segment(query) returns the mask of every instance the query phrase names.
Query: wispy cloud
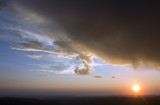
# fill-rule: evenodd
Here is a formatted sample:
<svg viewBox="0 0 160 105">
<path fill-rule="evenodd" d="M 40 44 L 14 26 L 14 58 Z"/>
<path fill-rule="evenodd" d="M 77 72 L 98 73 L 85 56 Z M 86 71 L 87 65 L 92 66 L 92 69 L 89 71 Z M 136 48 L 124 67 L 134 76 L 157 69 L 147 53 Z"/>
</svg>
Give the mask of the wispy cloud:
<svg viewBox="0 0 160 105">
<path fill-rule="evenodd" d="M 21 47 L 11 47 L 11 49 L 25 51 L 38 51 L 50 53 L 64 56 L 69 58 L 70 59 L 71 57 L 76 59 L 77 60 L 83 61 L 84 68 L 79 68 L 79 66 L 76 66 L 75 71 L 74 69 L 75 73 L 75 74 L 80 75 L 89 75 L 91 71 L 91 66 L 90 64 L 92 63 L 91 56 L 84 55 L 83 53 L 79 52 L 78 51 L 71 48 L 70 48 L 63 43 L 58 42 L 54 44 L 58 45 L 59 48 L 55 50 L 48 48 L 42 43 L 41 43 L 37 41 L 28 41 L 24 43 L 16 43 Z M 29 55 L 27 56 L 31 58 L 42 59 L 42 56 L 44 59 L 44 56 L 34 55 Z"/>
<path fill-rule="evenodd" d="M 35 59 L 39 59 L 43 57 L 42 55 L 26 55 L 29 57 Z"/>
<path fill-rule="evenodd" d="M 37 67 L 37 69 L 30 70 L 32 71 L 37 71 L 48 72 L 58 74 L 75 74 L 74 71 L 73 71 L 76 64 L 69 64 L 62 62 L 55 62 L 57 63 L 53 62 L 50 64 L 36 64 L 32 65 Z"/>
<path fill-rule="evenodd" d="M 73 74 L 75 73 L 71 70 L 63 70 L 59 71 L 50 69 L 42 69 L 38 70 L 31 70 L 34 71 L 39 71 L 52 73 L 59 74 Z"/>
</svg>

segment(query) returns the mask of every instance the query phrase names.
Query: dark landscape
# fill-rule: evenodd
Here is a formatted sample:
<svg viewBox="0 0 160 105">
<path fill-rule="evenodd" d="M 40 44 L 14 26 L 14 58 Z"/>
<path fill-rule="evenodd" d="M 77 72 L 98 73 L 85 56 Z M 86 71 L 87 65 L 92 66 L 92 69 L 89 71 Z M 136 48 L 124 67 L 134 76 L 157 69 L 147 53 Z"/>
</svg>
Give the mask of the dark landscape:
<svg viewBox="0 0 160 105">
<path fill-rule="evenodd" d="M 76 97 L 66 96 L 64 97 L 58 97 L 40 98 L 27 98 L 9 97 L 1 97 L 0 100 L 0 105 L 160 105 L 160 96 L 122 96 L 104 97 Z"/>
</svg>

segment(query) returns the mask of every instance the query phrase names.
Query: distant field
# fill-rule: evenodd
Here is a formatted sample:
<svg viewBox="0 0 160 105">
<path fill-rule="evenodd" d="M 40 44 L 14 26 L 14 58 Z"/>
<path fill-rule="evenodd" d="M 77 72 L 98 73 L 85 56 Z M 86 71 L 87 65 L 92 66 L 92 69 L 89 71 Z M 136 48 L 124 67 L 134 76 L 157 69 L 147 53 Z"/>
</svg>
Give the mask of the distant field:
<svg viewBox="0 0 160 105">
<path fill-rule="evenodd" d="M 139 97 L 61 97 L 43 98 L 21 98 L 5 97 L 1 97 L 0 100 L 0 105 L 160 105 L 160 96 L 143 96 Z"/>
</svg>

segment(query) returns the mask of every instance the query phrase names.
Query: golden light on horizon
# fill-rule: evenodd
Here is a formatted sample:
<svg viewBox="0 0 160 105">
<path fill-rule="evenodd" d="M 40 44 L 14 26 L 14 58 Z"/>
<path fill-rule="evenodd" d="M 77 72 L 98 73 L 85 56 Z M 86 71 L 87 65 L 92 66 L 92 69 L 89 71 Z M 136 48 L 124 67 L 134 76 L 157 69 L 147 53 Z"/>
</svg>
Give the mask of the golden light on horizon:
<svg viewBox="0 0 160 105">
<path fill-rule="evenodd" d="M 134 85 L 132 88 L 132 90 L 136 93 L 140 92 L 141 89 L 139 85 Z"/>
</svg>

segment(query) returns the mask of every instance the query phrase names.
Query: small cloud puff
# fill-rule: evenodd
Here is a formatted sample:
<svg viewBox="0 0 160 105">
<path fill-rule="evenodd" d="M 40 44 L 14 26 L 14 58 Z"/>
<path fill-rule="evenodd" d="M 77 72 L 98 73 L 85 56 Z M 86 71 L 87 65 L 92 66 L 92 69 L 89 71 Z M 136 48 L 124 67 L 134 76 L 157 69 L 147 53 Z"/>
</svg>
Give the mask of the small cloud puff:
<svg viewBox="0 0 160 105">
<path fill-rule="evenodd" d="M 96 76 L 93 77 L 95 78 L 104 78 L 101 76 L 96 75 Z"/>
<path fill-rule="evenodd" d="M 112 75 L 112 79 L 115 79 L 117 77 L 113 76 Z"/>
<path fill-rule="evenodd" d="M 38 75 L 36 76 L 43 77 L 48 77 L 48 75 Z"/>
</svg>

